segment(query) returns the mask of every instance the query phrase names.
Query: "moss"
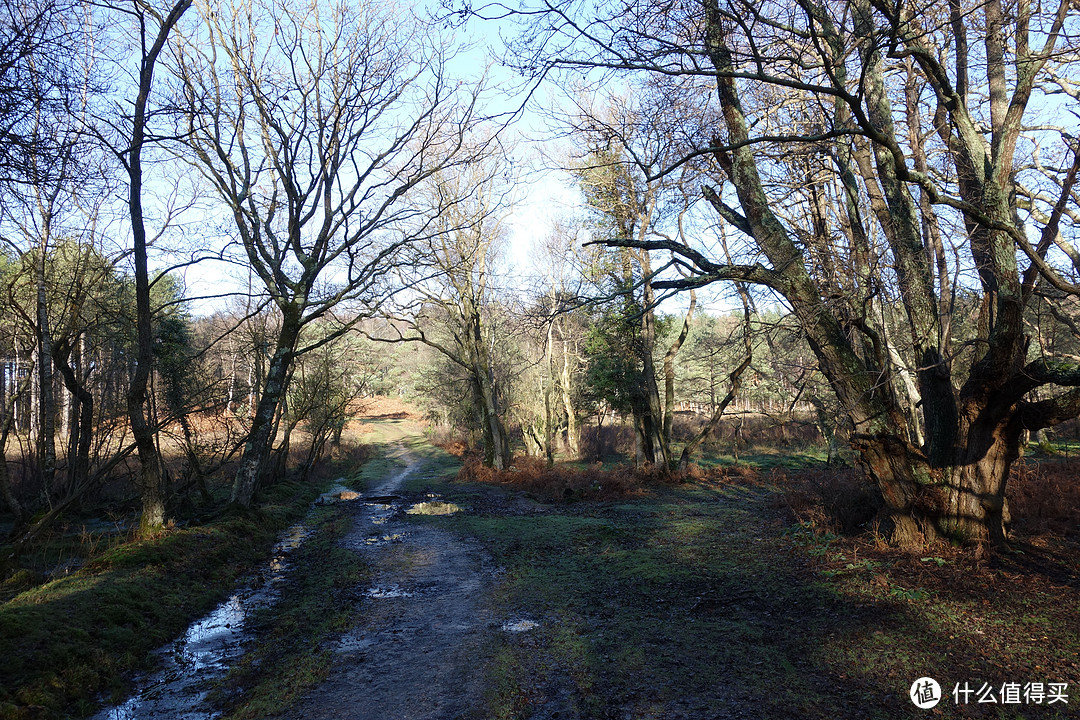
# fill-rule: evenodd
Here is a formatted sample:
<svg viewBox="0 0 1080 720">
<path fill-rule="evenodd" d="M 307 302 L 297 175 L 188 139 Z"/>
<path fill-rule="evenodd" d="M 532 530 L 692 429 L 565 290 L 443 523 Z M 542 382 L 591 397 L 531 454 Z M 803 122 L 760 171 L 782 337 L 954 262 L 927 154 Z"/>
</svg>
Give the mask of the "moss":
<svg viewBox="0 0 1080 720">
<path fill-rule="evenodd" d="M 62 718 L 75 713 L 88 714 L 102 694 L 118 699 L 126 690 L 126 678 L 138 670 L 147 670 L 154 661 L 152 651 L 178 635 L 192 620 L 208 611 L 232 589 L 239 578 L 268 553 L 281 529 L 305 511 L 320 489 L 291 483 L 266 494 L 283 504 L 263 507 L 259 513 L 227 514 L 210 524 L 169 531 L 157 538 L 123 543 L 103 551 L 71 575 L 17 592 L 0 607 L 0 718 Z M 4 589 L 33 580 L 24 573 L 8 579 Z"/>
</svg>

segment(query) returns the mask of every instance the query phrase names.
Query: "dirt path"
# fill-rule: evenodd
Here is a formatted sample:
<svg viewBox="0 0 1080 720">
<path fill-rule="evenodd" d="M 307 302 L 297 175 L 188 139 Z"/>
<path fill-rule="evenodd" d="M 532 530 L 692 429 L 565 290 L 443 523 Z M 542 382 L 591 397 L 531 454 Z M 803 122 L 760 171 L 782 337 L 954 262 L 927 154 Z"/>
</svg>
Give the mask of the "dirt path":
<svg viewBox="0 0 1080 720">
<path fill-rule="evenodd" d="M 330 677 L 287 712 L 289 718 L 435 719 L 478 717 L 483 699 L 483 650 L 496 624 L 487 603 L 494 580 L 494 567 L 482 546 L 435 528 L 406 520 L 406 512 L 413 502 L 401 499 L 381 503 L 358 500 L 350 503 L 354 526 L 343 543 L 358 554 L 360 561 L 378 570 L 371 585 L 356 588 L 356 613 L 362 620 L 334 647 L 337 657 Z M 395 496 L 409 476 L 422 470 L 422 463 L 406 455 L 407 467 L 370 490 L 365 497 Z"/>
</svg>

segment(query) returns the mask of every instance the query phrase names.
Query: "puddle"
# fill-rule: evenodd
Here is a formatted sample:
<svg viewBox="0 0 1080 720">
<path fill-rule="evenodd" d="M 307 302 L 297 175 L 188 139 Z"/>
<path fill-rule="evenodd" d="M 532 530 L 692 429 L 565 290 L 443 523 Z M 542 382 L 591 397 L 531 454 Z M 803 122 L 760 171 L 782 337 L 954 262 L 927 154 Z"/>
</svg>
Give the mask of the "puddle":
<svg viewBox="0 0 1080 720">
<path fill-rule="evenodd" d="M 453 503 L 436 500 L 416 504 L 407 509 L 407 513 L 413 515 L 449 515 L 462 511 L 461 507 Z"/>
<path fill-rule="evenodd" d="M 151 717 L 167 717 L 171 720 L 212 720 L 221 714 L 202 706 L 211 681 L 223 675 L 226 669 L 243 651 L 243 643 L 247 638 L 245 630 L 246 619 L 253 611 L 272 605 L 278 594 L 275 585 L 283 580 L 288 568 L 288 554 L 301 545 L 311 532 L 305 525 L 294 525 L 283 534 L 274 549 L 274 555 L 268 564 L 248 585 L 237 592 L 207 615 L 192 624 L 180 638 L 157 651 L 164 665 L 163 669 L 141 682 L 138 692 L 121 705 L 105 709 L 93 716 L 92 720 L 139 720 Z"/>
<path fill-rule="evenodd" d="M 364 501 L 369 504 L 386 505 L 390 505 L 396 501 L 402 499 L 397 495 L 382 495 L 378 496 L 365 497 Z"/>
<path fill-rule="evenodd" d="M 402 542 L 405 537 L 405 533 L 395 533 L 391 534 L 368 536 L 364 541 L 365 545 L 370 546 L 379 546 L 392 543 Z"/>
<path fill-rule="evenodd" d="M 523 619 L 521 620 L 504 622 L 501 627 L 502 631 L 513 633 L 519 633 L 529 631 L 539 627 L 539 623 L 531 620 Z"/>
<path fill-rule="evenodd" d="M 340 483 L 345 479 L 341 477 L 332 488 L 318 497 L 314 503 L 316 505 L 322 505 L 333 504 L 341 502 L 348 502 L 362 499 L 362 495 Z"/>
<path fill-rule="evenodd" d="M 394 598 L 407 598 L 414 597 L 415 593 L 404 590 L 397 585 L 391 585 L 387 586 L 378 586 L 368 589 L 364 594 L 366 597 L 379 599 Z"/>
</svg>

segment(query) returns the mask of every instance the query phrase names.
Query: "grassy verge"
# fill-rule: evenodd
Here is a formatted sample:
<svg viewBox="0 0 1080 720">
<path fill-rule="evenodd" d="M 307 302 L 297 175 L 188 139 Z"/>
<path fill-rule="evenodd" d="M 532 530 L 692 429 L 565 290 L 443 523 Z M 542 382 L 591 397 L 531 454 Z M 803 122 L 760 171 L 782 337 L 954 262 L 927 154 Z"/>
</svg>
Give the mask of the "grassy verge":
<svg viewBox="0 0 1080 720">
<path fill-rule="evenodd" d="M 541 623 L 535 631 L 501 636 L 492 652 L 489 716 L 495 718 L 555 717 L 612 718 L 908 718 L 920 713 L 907 698 L 912 681 L 922 676 L 937 677 L 948 697 L 931 714 L 936 717 L 1069 717 L 1078 700 L 1080 627 L 1075 618 L 1080 589 L 1004 572 L 965 584 L 941 582 L 943 574 L 970 575 L 947 559 L 865 562 L 855 548 L 790 527 L 771 488 L 739 483 L 723 485 L 693 482 L 622 501 L 541 504 L 467 485 L 446 487 L 446 498 L 471 509 L 467 514 L 423 520 L 481 538 L 507 573 L 496 600 L 507 619 L 526 617 Z M 1073 698 L 1064 706 L 954 704 L 949 693 L 965 681 L 976 691 L 983 683 L 1068 682 Z"/>
<path fill-rule="evenodd" d="M 261 507 L 245 516 L 231 515 L 197 526 L 171 530 L 156 539 L 126 542 L 103 551 L 72 574 L 13 595 L 0 608 L 0 719 L 77 717 L 91 713 L 102 695 L 116 702 L 124 697 L 132 674 L 150 669 L 151 651 L 174 638 L 195 618 L 207 612 L 232 589 L 240 577 L 267 555 L 279 531 L 304 513 L 319 491 L 317 484 L 284 483 L 266 489 Z"/>
<path fill-rule="evenodd" d="M 291 571 L 277 603 L 259 613 L 251 624 L 251 633 L 259 639 L 224 679 L 217 697 L 228 709 L 224 717 L 228 720 L 263 718 L 279 713 L 328 676 L 333 660 L 333 652 L 325 643 L 330 635 L 346 630 L 354 621 L 352 592 L 369 571 L 358 564 L 356 554 L 336 546 L 338 539 L 347 532 L 352 518 L 339 507 L 323 508 L 312 520 L 315 526 L 312 535 L 293 555 Z"/>
</svg>

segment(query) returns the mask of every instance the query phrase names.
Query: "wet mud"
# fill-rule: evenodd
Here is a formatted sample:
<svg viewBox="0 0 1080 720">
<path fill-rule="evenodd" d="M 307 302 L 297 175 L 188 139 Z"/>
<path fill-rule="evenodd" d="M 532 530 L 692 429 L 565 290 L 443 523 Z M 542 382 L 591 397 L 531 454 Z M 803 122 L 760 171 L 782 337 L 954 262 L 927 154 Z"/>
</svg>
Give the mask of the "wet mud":
<svg viewBox="0 0 1080 720">
<path fill-rule="evenodd" d="M 496 578 L 491 560 L 478 544 L 433 527 L 407 520 L 407 514 L 445 513 L 460 510 L 429 496 L 420 503 L 396 497 L 403 481 L 419 467 L 414 464 L 373 490 L 371 495 L 391 498 L 388 503 L 353 502 L 353 529 L 342 541 L 370 567 L 378 569 L 368 586 L 356 589 L 357 626 L 334 643 L 335 662 L 330 677 L 289 711 L 285 717 L 324 720 L 335 718 L 362 718 L 366 720 L 442 720 L 483 717 L 485 652 L 491 633 L 500 631 L 487 601 Z"/>
</svg>

